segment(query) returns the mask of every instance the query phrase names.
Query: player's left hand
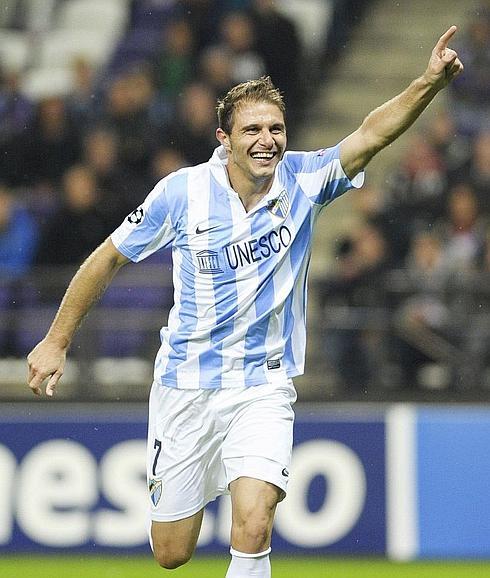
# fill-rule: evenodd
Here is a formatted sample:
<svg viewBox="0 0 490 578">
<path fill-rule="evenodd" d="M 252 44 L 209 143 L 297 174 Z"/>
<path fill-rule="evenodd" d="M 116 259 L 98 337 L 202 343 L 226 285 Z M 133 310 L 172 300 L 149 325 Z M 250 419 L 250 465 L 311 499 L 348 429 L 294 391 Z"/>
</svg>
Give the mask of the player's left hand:
<svg viewBox="0 0 490 578">
<path fill-rule="evenodd" d="M 425 74 L 426 79 L 438 90 L 442 89 L 463 71 L 463 65 L 455 51 L 448 47 L 449 42 L 457 31 L 457 27 L 453 25 L 440 37 L 432 52 Z"/>
<path fill-rule="evenodd" d="M 66 360 L 66 348 L 59 346 L 55 341 L 45 337 L 31 352 L 28 356 L 28 384 L 34 394 L 40 396 L 42 392 L 41 386 L 46 379 L 48 379 L 46 387 L 46 396 L 51 397 L 55 395 L 57 383 L 63 374 Z"/>
</svg>

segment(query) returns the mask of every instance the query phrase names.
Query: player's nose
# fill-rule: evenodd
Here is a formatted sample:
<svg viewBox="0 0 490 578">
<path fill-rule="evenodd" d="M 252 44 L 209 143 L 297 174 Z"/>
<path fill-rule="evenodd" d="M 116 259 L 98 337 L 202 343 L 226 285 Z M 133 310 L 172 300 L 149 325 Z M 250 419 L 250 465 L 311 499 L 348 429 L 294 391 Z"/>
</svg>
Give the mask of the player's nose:
<svg viewBox="0 0 490 578">
<path fill-rule="evenodd" d="M 274 145 L 274 140 L 270 131 L 266 128 L 264 128 L 260 133 L 259 142 L 261 145 L 270 148 Z"/>
</svg>

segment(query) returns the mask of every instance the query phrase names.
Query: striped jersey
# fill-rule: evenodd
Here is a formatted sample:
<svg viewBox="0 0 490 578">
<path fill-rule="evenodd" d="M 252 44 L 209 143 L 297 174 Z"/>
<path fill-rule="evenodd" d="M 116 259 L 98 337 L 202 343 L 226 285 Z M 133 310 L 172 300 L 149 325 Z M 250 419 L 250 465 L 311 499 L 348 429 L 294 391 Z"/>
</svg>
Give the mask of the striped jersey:
<svg viewBox="0 0 490 578">
<path fill-rule="evenodd" d="M 172 173 L 158 183 L 141 206 L 131 213 L 110 237 L 119 252 L 136 263 L 163 247 L 172 246 L 174 297 L 175 304 L 169 313 L 168 326 L 161 329 L 161 345 L 156 357 L 154 376 L 156 381 L 165 386 L 187 389 L 254 386 L 302 374 L 304 367 L 306 336 L 306 285 L 314 222 L 323 207 L 348 189 L 362 186 L 363 172 L 350 181 L 341 167 L 338 146 L 311 152 L 286 152 L 277 166 L 271 189 L 257 205 L 247 213 L 238 195 L 231 187 L 226 170 L 227 156 L 223 146 L 218 147 L 208 162 Z"/>
</svg>

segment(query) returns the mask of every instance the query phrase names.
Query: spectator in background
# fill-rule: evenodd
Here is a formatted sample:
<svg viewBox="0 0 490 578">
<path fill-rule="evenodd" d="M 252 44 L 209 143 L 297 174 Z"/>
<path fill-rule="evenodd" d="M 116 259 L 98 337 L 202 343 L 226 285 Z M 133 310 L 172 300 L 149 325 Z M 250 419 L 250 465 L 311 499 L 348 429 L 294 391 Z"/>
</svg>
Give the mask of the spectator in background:
<svg viewBox="0 0 490 578">
<path fill-rule="evenodd" d="M 479 211 L 478 200 L 472 187 L 468 184 L 463 183 L 454 187 L 450 193 L 447 209 L 447 220 L 440 222 L 438 226 L 439 232 L 443 240 L 443 249 L 442 256 L 444 268 L 449 272 L 458 272 L 475 270 L 477 266 L 478 257 L 481 253 L 485 237 L 485 223 Z"/>
<path fill-rule="evenodd" d="M 4 184 L 0 182 L 0 313 L 2 314 L 0 326 L 0 356 L 14 356 L 18 354 L 16 335 L 16 327 L 18 320 L 18 309 L 23 300 L 22 289 L 25 274 L 29 272 L 37 248 L 38 238 L 38 225 L 33 217 L 23 204 L 16 199 L 14 193 Z"/>
<path fill-rule="evenodd" d="M 214 45 L 205 49 L 200 56 L 199 63 L 199 77 L 212 89 L 216 99 L 221 98 L 233 85 L 233 73 L 232 66 L 233 64 L 230 50 L 223 45 Z"/>
<path fill-rule="evenodd" d="M 148 189 L 151 189 L 159 180 L 183 167 L 188 166 L 189 164 L 178 149 L 174 147 L 160 147 L 155 153 L 152 159 L 149 177 L 149 185 Z"/>
<path fill-rule="evenodd" d="M 459 132 L 472 135 L 482 130 L 490 130 L 490 7 L 482 7 L 475 10 L 475 14 L 464 36 L 459 42 L 456 49 L 466 64 L 464 72 L 451 87 L 449 93 L 451 100 L 451 108 Z"/>
<path fill-rule="evenodd" d="M 225 15 L 220 25 L 220 29 L 223 45 L 227 47 L 231 54 L 233 82 L 234 84 L 242 82 L 262 76 L 266 71 L 266 66 L 264 60 L 257 49 L 256 42 L 256 34 L 254 21 L 246 12 L 236 11 Z"/>
<path fill-rule="evenodd" d="M 448 110 L 440 110 L 430 121 L 424 134 L 430 145 L 436 151 L 443 163 L 447 178 L 447 182 L 454 182 L 461 179 L 461 175 L 469 163 L 472 153 L 472 145 L 471 140 L 463 135 L 458 134 L 453 115 L 450 115 Z"/>
<path fill-rule="evenodd" d="M 45 188 L 56 191 L 62 176 L 67 169 L 80 158 L 81 151 L 80 132 L 80 127 L 76 126 L 70 116 L 63 98 L 59 96 L 51 96 L 43 99 L 38 103 L 36 113 L 33 121 L 25 131 L 16 139 L 14 164 L 17 177 L 15 184 L 41 185 Z"/>
<path fill-rule="evenodd" d="M 2 70 L 0 67 L 0 144 L 2 146 L 14 136 L 20 134 L 27 126 L 33 114 L 34 107 L 32 103 L 20 90 L 19 84 L 20 80 L 20 73 L 12 70 Z"/>
<path fill-rule="evenodd" d="M 443 289 L 447 277 L 443 263 L 443 248 L 441 240 L 437 235 L 431 232 L 423 231 L 417 234 L 412 241 L 411 249 L 406 262 L 406 268 L 408 276 L 411 282 L 420 283 L 425 287 L 438 293 Z"/>
<path fill-rule="evenodd" d="M 296 24 L 278 10 L 274 0 L 253 0 L 252 4 L 256 33 L 256 47 L 264 61 L 265 67 L 277 87 L 284 92 L 289 111 L 296 117 L 299 113 L 299 108 L 301 104 L 302 68 L 302 49 Z M 292 120 L 290 114 L 288 121 Z"/>
<path fill-rule="evenodd" d="M 471 288 L 469 314 L 464 316 L 468 321 L 465 327 L 465 372 L 462 376 L 462 386 L 474 389 L 478 387 L 487 392 L 490 385 L 490 334 L 488 321 L 490 313 L 490 293 L 488 289 L 490 285 L 490 227 L 486 234 L 478 261 L 479 272 L 477 284 L 472 284 Z"/>
<path fill-rule="evenodd" d="M 332 63 L 338 60 L 349 39 L 351 29 L 361 21 L 364 11 L 370 4 L 369 0 L 331 0 L 330 4 L 332 8 L 331 24 L 327 35 L 326 35 L 324 55 L 326 64 L 327 74 L 331 67 Z"/>
<path fill-rule="evenodd" d="M 402 212 L 407 223 L 413 231 L 424 229 L 434 224 L 444 210 L 447 191 L 447 180 L 444 162 L 437 150 L 423 134 L 418 133 L 411 137 L 408 149 L 402 161 L 389 176 L 389 192 L 391 196 L 391 202 Z"/>
<path fill-rule="evenodd" d="M 95 70 L 88 60 L 82 57 L 79 57 L 74 60 L 72 65 L 73 75 L 73 87 L 70 93 L 65 100 L 67 108 L 72 119 L 78 126 L 83 127 L 94 122 L 100 104 L 96 88 L 95 75 Z"/>
<path fill-rule="evenodd" d="M 25 206 L 16 199 L 12 191 L 0 182 L 0 278 L 11 280 L 28 272 L 32 263 L 37 249 L 38 237 L 38 227 L 35 220 Z"/>
<path fill-rule="evenodd" d="M 186 86 L 178 105 L 177 116 L 174 123 L 162 137 L 161 142 L 163 146 L 175 146 L 181 155 L 191 164 L 197 164 L 203 162 L 211 156 L 215 148 L 216 139 L 214 134 L 215 120 L 215 103 L 213 91 L 207 85 L 200 82 L 195 82 Z"/>
<path fill-rule="evenodd" d="M 194 38 L 192 29 L 188 20 L 184 18 L 176 18 L 168 23 L 164 30 L 162 49 L 156 57 L 154 63 L 154 76 L 156 87 L 163 97 L 172 104 L 173 109 L 184 88 L 195 77 L 194 62 Z"/>
<path fill-rule="evenodd" d="M 200 52 L 208 46 L 216 42 L 216 26 L 223 16 L 230 11 L 239 10 L 247 8 L 249 4 L 249 0 L 178 0 L 176 6 L 178 14 L 185 14 L 189 21 L 195 37 L 195 45 L 197 52 Z"/>
<path fill-rule="evenodd" d="M 443 298 L 448 276 L 447 269 L 444 263 L 443 247 L 440 238 L 433 233 L 424 231 L 415 235 L 406 265 L 406 278 L 403 290 L 409 295 L 402 300 L 395 315 L 396 336 L 392 344 L 392 350 L 400 365 L 401 370 L 400 383 L 403 387 L 425 386 L 440 387 L 448 385 L 448 376 L 442 371 L 423 371 L 433 367 L 435 362 L 449 363 L 452 349 L 447 340 L 447 325 L 450 318 L 450 311 Z"/>
<path fill-rule="evenodd" d="M 396 206 L 388 202 L 387 196 L 381 189 L 371 185 L 364 185 L 363 195 L 356 195 L 352 200 L 354 210 L 358 217 L 361 224 L 372 224 L 380 230 L 387 242 L 389 249 L 389 253 L 388 260 L 391 266 L 397 267 L 404 261 L 407 255 L 411 239 L 410 234 L 410 228 L 403 211 Z"/>
<path fill-rule="evenodd" d="M 112 80 L 108 88 L 105 103 L 105 108 L 99 120 L 109 126 L 118 138 L 120 160 L 127 170 L 136 176 L 145 174 L 149 166 L 149 162 L 154 150 L 157 137 L 156 125 L 152 120 L 151 108 L 154 103 L 155 90 L 149 71 L 144 67 L 138 66 L 120 74 Z"/>
<path fill-rule="evenodd" d="M 379 307 L 384 304 L 384 291 L 385 275 L 389 261 L 389 254 L 386 241 L 382 233 L 376 226 L 366 223 L 358 228 L 354 235 L 345 238 L 339 243 L 335 269 L 319 287 L 320 301 L 325 313 L 324 321 L 326 326 L 325 339 L 325 354 L 331 368 L 337 369 L 341 385 L 347 391 L 362 391 L 370 385 L 375 376 L 377 356 L 382 354 L 381 342 L 384 334 L 369 327 L 368 321 L 363 315 L 363 308 L 372 307 Z M 342 309 L 331 310 L 332 305 Z"/>
<path fill-rule="evenodd" d="M 36 261 L 37 265 L 74 265 L 80 262 L 104 240 L 110 231 L 110 224 L 99 207 L 99 191 L 94 171 L 85 165 L 74 165 L 63 174 L 63 203 L 47 224 L 41 235 Z"/>
<path fill-rule="evenodd" d="M 104 127 L 95 127 L 85 135 L 83 160 L 95 174 L 100 192 L 100 208 L 112 225 L 114 227 L 142 201 L 147 191 L 147 182 L 143 175 L 137 175 L 127 170 L 124 164 L 120 161 L 118 140 L 114 132 Z"/>
<path fill-rule="evenodd" d="M 34 112 L 34 105 L 21 93 L 19 88 L 20 76 L 18 72 L 0 69 L 0 174 L 3 181 L 9 185 L 16 186 L 20 181 L 19 174 L 22 164 L 23 149 L 20 144 L 20 136 L 28 127 Z"/>
<path fill-rule="evenodd" d="M 482 213 L 485 217 L 490 218 L 490 130 L 486 130 L 478 134 L 474 140 L 472 157 L 464 172 L 463 182 L 466 181 L 470 183 L 477 197 L 480 209 Z"/>
</svg>

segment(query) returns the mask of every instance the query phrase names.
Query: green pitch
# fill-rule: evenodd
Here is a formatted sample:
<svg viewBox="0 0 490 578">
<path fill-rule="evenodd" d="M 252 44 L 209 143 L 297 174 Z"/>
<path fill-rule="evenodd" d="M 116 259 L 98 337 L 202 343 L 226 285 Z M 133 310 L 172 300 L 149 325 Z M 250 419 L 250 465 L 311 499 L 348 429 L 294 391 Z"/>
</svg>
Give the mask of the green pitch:
<svg viewBox="0 0 490 578">
<path fill-rule="evenodd" d="M 197 558 L 187 565 L 177 570 L 167 571 L 159 568 L 150 558 L 126 558 L 122 556 L 116 558 L 72 557 L 37 557 L 0 557 L 0 577 L 5 578 L 25 578 L 31 576 L 37 578 L 155 578 L 165 576 L 180 578 L 224 578 L 227 566 L 227 559 Z M 276 557 L 271 559 L 274 578 L 353 578 L 487 578 L 490 574 L 490 563 L 440 562 L 433 562 L 402 564 L 392 563 L 382 560 L 342 560 L 326 558 L 309 558 L 293 557 L 288 559 Z"/>
</svg>

